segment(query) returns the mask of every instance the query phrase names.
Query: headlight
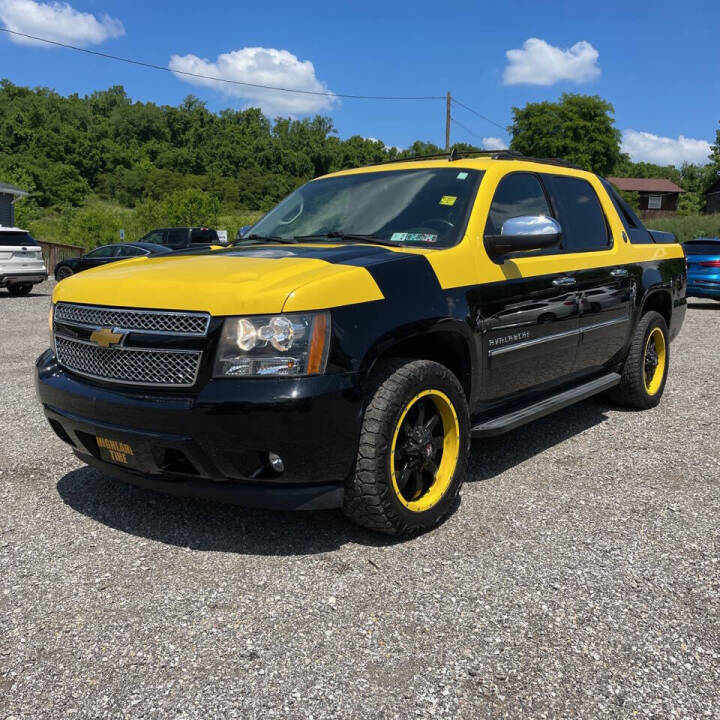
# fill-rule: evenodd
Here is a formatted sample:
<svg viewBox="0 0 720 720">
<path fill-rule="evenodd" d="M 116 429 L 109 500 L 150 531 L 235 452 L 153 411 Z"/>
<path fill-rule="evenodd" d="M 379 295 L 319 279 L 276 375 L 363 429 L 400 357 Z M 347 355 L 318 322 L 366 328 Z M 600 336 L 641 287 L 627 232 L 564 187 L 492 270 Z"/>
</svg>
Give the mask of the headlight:
<svg viewBox="0 0 720 720">
<path fill-rule="evenodd" d="M 265 376 L 297 376 L 319 374 L 325 370 L 329 345 L 330 319 L 328 311 L 315 313 L 244 317 L 232 317 L 225 320 L 217 353 L 214 371 L 214 377 Z"/>
</svg>

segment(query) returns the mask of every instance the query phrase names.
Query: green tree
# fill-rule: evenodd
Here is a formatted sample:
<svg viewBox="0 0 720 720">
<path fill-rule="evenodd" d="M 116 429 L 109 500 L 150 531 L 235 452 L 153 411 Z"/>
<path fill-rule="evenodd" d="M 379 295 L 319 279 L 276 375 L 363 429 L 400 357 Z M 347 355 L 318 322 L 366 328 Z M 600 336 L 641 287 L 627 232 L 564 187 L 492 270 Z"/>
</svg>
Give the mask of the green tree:
<svg viewBox="0 0 720 720">
<path fill-rule="evenodd" d="M 178 190 L 165 197 L 159 206 L 158 217 L 162 219 L 161 225 L 176 226 L 216 226 L 220 210 L 220 203 L 217 197 L 207 192 L 193 188 L 182 190 Z"/>
<path fill-rule="evenodd" d="M 613 106 L 598 96 L 590 96 L 564 93 L 557 103 L 549 102 L 529 103 L 523 108 L 513 108 L 513 123 L 510 129 L 511 137 L 510 148 L 526 155 L 546 158 L 561 157 L 586 169 L 604 175 L 610 174 L 620 160 L 620 132 L 614 127 Z"/>
</svg>

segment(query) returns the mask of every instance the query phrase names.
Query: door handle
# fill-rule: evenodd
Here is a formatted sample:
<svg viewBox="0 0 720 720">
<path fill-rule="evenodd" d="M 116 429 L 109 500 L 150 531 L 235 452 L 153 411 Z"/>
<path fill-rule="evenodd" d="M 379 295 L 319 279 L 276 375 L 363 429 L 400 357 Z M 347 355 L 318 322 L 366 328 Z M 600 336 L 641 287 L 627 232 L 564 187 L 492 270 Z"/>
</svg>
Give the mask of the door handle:
<svg viewBox="0 0 720 720">
<path fill-rule="evenodd" d="M 628 270 L 624 268 L 616 268 L 609 273 L 614 278 L 623 278 L 628 277 Z"/>
<path fill-rule="evenodd" d="M 552 281 L 552 284 L 557 287 L 561 287 L 565 288 L 572 287 L 576 285 L 576 281 L 573 277 L 563 277 L 557 278 Z"/>
</svg>

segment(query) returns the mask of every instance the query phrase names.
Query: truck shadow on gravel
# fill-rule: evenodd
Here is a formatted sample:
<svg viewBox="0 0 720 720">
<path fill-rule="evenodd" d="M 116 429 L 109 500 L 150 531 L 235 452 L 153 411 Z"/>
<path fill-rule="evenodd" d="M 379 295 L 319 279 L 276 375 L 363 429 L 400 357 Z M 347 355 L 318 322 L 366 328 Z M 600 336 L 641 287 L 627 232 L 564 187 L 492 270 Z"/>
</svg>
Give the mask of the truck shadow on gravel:
<svg viewBox="0 0 720 720">
<path fill-rule="evenodd" d="M 385 547 L 406 541 L 371 533 L 350 524 L 339 511 L 287 512 L 251 509 L 194 499 L 175 497 L 131 486 L 104 476 L 94 469 L 84 467 L 68 473 L 57 482 L 57 490 L 63 501 L 76 511 L 113 529 L 155 541 L 196 550 L 270 556 L 315 554 L 331 551 L 351 542 L 367 546 Z M 610 406 L 599 400 L 590 400 L 563 410 L 503 436 L 473 442 L 467 483 L 490 480 L 520 463 L 606 420 L 605 412 Z"/>
<path fill-rule="evenodd" d="M 500 436 L 473 441 L 467 479 L 468 483 L 489 480 L 566 440 L 608 420 L 607 411 L 611 409 L 615 411 L 623 409 L 606 402 L 601 396 L 568 407 Z"/>
<path fill-rule="evenodd" d="M 29 298 L 48 297 L 53 293 L 50 292 L 41 292 L 33 290 L 26 295 L 16 297 L 11 295 L 5 290 L 0 290 L 0 301 L 6 301 L 15 300 L 21 302 Z"/>
<path fill-rule="evenodd" d="M 720 311 L 720 302 L 716 301 L 699 301 L 695 302 L 688 302 L 687 307 L 694 310 L 711 310 Z"/>
<path fill-rule="evenodd" d="M 57 490 L 63 501 L 71 508 L 111 528 L 150 540 L 195 550 L 224 552 L 251 555 L 280 556 L 326 553 L 351 542 L 380 547 L 397 544 L 400 540 L 371 533 L 350 524 L 338 510 L 287 512 L 246 508 L 197 499 L 177 497 L 139 488 L 112 479 L 87 466 L 68 473 L 57 482 Z"/>
</svg>

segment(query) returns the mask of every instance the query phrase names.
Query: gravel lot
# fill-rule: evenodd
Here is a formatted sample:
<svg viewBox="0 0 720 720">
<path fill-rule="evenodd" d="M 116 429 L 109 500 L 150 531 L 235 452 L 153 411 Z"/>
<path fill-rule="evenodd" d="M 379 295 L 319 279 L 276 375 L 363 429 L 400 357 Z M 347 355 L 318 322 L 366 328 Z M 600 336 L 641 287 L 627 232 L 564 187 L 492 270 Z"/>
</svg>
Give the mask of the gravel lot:
<svg viewBox="0 0 720 720">
<path fill-rule="evenodd" d="M 32 388 L 33 360 L 46 346 L 51 282 L 24 299 L 0 293 L 0 718 L 86 717 L 211 718 L 601 717 L 720 718 L 720 361 L 720 303 L 692 304 L 681 337 L 673 344 L 670 377 L 661 407 L 645 413 L 620 411 L 599 400 L 585 402 L 498 439 L 474 444 L 470 476 L 457 511 L 438 530 L 408 542 L 394 542 L 353 528 L 336 512 L 294 514 L 257 511 L 162 496 L 114 482 L 81 465 L 47 427 Z"/>
</svg>

